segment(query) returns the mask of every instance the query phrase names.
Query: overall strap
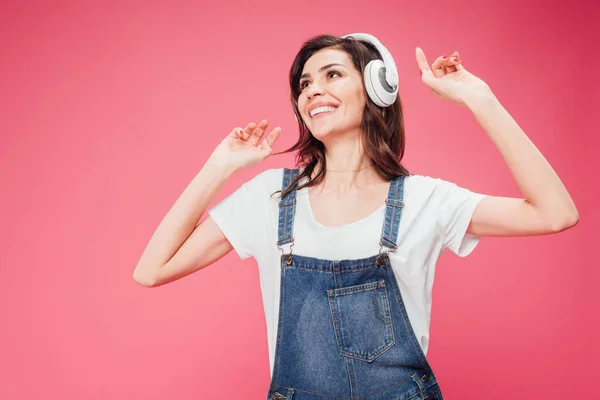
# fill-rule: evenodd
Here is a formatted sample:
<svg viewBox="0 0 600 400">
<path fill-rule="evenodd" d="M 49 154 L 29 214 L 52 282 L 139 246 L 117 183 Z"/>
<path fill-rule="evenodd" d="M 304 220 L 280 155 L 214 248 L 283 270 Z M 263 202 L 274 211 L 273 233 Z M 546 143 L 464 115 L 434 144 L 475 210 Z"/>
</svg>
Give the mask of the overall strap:
<svg viewBox="0 0 600 400">
<path fill-rule="evenodd" d="M 379 243 L 380 245 L 380 254 L 383 246 L 390 248 L 394 251 L 398 248 L 396 244 L 400 219 L 404 205 L 404 174 L 396 177 L 391 181 L 386 202 L 386 210 L 383 227 L 382 228 L 382 235 Z"/>
<path fill-rule="evenodd" d="M 278 247 L 281 245 L 286 244 L 291 242 L 290 251 L 294 241 L 293 236 L 293 226 L 296 204 L 296 190 L 293 190 L 284 197 L 280 198 L 278 205 L 279 207 L 278 230 L 278 239 L 277 243 Z M 292 169 L 284 168 L 282 184 L 282 191 L 296 178 L 299 172 L 299 169 Z M 293 188 L 295 189 L 299 184 L 296 183 Z"/>
</svg>

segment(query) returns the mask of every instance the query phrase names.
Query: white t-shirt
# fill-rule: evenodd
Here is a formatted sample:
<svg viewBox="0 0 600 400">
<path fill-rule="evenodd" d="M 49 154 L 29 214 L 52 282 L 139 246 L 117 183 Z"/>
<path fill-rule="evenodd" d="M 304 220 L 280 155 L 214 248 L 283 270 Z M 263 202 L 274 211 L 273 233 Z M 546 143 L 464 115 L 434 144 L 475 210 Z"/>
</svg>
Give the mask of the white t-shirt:
<svg viewBox="0 0 600 400">
<path fill-rule="evenodd" d="M 468 256 L 482 237 L 465 233 L 476 205 L 487 195 L 473 192 L 448 181 L 421 175 L 405 176 L 404 191 L 404 204 L 397 237 L 398 250 L 389 253 L 392 268 L 399 286 L 412 327 L 425 355 L 428 348 L 431 305 L 435 266 L 440 254 L 449 250 L 461 257 Z M 280 291 L 280 262 L 281 252 L 276 243 L 278 236 L 279 194 L 269 196 L 282 187 L 283 168 L 263 170 L 208 211 L 242 260 L 253 256 L 258 263 L 264 310 L 266 318 L 271 377 L 274 364 L 278 323 Z M 331 260 L 367 258 L 379 253 L 379 244 L 385 213 L 385 203 L 374 213 L 362 219 L 340 227 L 326 227 L 316 221 L 310 207 L 307 188 L 298 191 L 293 231 L 294 242 L 293 254 Z M 282 246 L 289 254 L 289 244 Z"/>
</svg>

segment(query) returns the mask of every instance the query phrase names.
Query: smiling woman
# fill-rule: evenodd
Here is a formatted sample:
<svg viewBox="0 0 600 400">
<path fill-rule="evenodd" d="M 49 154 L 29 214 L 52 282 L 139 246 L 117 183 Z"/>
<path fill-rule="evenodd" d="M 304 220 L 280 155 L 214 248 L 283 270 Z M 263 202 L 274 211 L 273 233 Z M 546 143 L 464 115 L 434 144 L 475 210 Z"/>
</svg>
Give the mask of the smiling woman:
<svg viewBox="0 0 600 400">
<path fill-rule="evenodd" d="M 428 271 L 432 270 L 430 249 L 444 250 L 444 242 L 454 251 L 466 256 L 479 240 L 475 237 L 464 239 L 467 220 L 474 207 L 485 196 L 456 188 L 449 211 L 461 222 L 448 230 L 449 235 L 439 236 L 439 211 L 452 184 L 422 176 L 410 175 L 401 162 L 404 152 L 405 136 L 395 63 L 385 47 L 372 35 L 356 34 L 341 38 L 325 35 L 306 42 L 293 62 L 290 72 L 291 101 L 299 124 L 300 135 L 297 144 L 279 154 L 297 150 L 300 168 L 265 171 L 251 186 L 262 193 L 250 194 L 242 201 L 252 205 L 266 190 L 280 194 L 278 201 L 264 204 L 270 211 L 262 218 L 277 222 L 276 245 L 282 252 L 278 266 L 261 269 L 263 277 L 276 273 L 265 287 L 276 287 L 271 297 L 282 300 L 271 313 L 278 317 L 269 333 L 272 376 L 268 399 L 289 398 L 297 392 L 307 399 L 341 397 L 390 399 L 418 395 L 434 399 L 443 398 L 436 377 L 426 358 L 429 315 L 417 312 L 428 308 L 413 299 L 430 299 Z M 210 211 L 218 225 L 230 225 L 232 206 L 224 206 Z M 403 298 L 404 290 L 422 292 Z M 465 245 L 460 250 L 456 239 L 446 240 L 450 234 Z M 254 243 L 249 246 L 258 249 L 268 245 Z"/>
<path fill-rule="evenodd" d="M 365 160 L 371 160 L 380 181 L 388 182 L 395 176 L 408 174 L 408 170 L 400 162 L 404 155 L 405 137 L 401 100 L 398 95 L 397 72 L 393 59 L 385 47 L 373 36 L 364 34 L 353 34 L 342 38 L 329 35 L 318 36 L 305 43 L 293 62 L 289 76 L 292 106 L 299 124 L 299 140 L 290 148 L 275 155 L 297 151 L 297 158 L 306 166 L 295 182 L 308 178 L 305 186 L 312 187 L 323 183 L 328 160 L 325 154 L 327 137 L 332 138 L 339 132 L 344 132 L 346 137 L 362 142 L 360 152 L 364 151 Z M 311 115 L 312 110 L 322 106 L 334 106 L 336 111 L 315 117 Z M 385 66 L 382 59 L 387 59 Z"/>
<path fill-rule="evenodd" d="M 411 173 L 401 164 L 405 148 L 405 135 L 396 68 L 390 53 L 377 39 L 364 33 L 342 37 L 320 35 L 304 43 L 294 60 L 289 73 L 292 106 L 299 126 L 299 140 L 290 148 L 277 154 L 296 151 L 296 168 L 271 168 L 259 173 L 209 210 L 207 219 L 194 226 L 225 181 L 237 170 L 250 167 L 272 155 L 272 146 L 279 136 L 280 127 L 266 134 L 268 120 L 233 129 L 217 147 L 193 182 L 189 185 L 157 229 L 140 260 L 133 276 L 145 286 L 156 286 L 178 279 L 213 263 L 233 249 L 242 260 L 254 256 L 258 263 L 267 328 L 271 380 L 267 399 L 298 398 L 305 400 L 344 398 L 379 400 L 394 398 L 416 398 L 443 399 L 439 383 L 427 359 L 432 293 L 436 264 L 441 254 L 449 251 L 463 258 L 473 251 L 483 236 L 512 236 L 558 232 L 576 224 L 578 215 L 568 193 L 549 165 L 491 93 L 487 85 L 461 67 L 458 52 L 439 57 L 430 68 L 421 49 L 416 52 L 423 82 L 439 97 L 469 108 L 499 149 L 526 197 L 522 199 L 491 196 L 471 191 L 441 179 Z"/>
</svg>

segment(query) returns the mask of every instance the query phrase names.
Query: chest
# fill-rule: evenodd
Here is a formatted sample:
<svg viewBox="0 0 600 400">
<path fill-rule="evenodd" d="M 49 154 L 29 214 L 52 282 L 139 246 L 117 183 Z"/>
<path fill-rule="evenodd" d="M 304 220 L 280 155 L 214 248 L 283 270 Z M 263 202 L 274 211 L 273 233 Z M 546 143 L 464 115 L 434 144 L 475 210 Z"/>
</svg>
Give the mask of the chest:
<svg viewBox="0 0 600 400">
<path fill-rule="evenodd" d="M 308 206 L 313 215 L 314 219 L 320 224 L 327 227 L 338 227 L 354 223 L 370 216 L 384 206 L 388 195 L 388 186 L 381 185 L 370 190 L 365 190 L 342 195 L 334 193 L 326 193 L 317 189 L 310 188 L 308 191 Z"/>
</svg>

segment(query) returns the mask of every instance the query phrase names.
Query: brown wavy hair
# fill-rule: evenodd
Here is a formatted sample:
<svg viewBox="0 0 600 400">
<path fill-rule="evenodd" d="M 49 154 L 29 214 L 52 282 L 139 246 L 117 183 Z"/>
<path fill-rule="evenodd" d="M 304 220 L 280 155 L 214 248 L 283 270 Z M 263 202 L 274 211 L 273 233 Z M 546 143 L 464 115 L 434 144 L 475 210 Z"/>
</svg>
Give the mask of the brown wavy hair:
<svg viewBox="0 0 600 400">
<path fill-rule="evenodd" d="M 304 168 L 282 193 L 281 197 L 286 196 L 294 185 L 304 178 L 308 178 L 307 182 L 299 186 L 296 190 L 317 185 L 325 179 L 326 161 L 324 144 L 313 136 L 304 122 L 298 108 L 298 99 L 300 95 L 299 80 L 306 61 L 317 51 L 328 48 L 344 51 L 350 56 L 354 66 L 362 76 L 366 65 L 373 59 L 383 59 L 376 47 L 371 44 L 351 38 L 342 38 L 326 34 L 313 37 L 303 43 L 292 64 L 289 75 L 290 95 L 293 109 L 299 124 L 299 139 L 293 146 L 275 155 L 288 153 L 297 150 L 295 161 L 296 166 L 304 166 Z M 378 106 L 369 98 L 363 83 L 363 89 L 366 99 L 362 123 L 362 141 L 364 145 L 364 151 L 378 174 L 384 179 L 389 181 L 400 175 L 409 175 L 408 171 L 401 163 L 405 148 L 405 137 L 404 124 L 401 100 L 399 95 L 393 105 L 383 108 Z M 322 165 L 315 177 L 311 179 L 312 174 L 318 164 Z"/>
</svg>

